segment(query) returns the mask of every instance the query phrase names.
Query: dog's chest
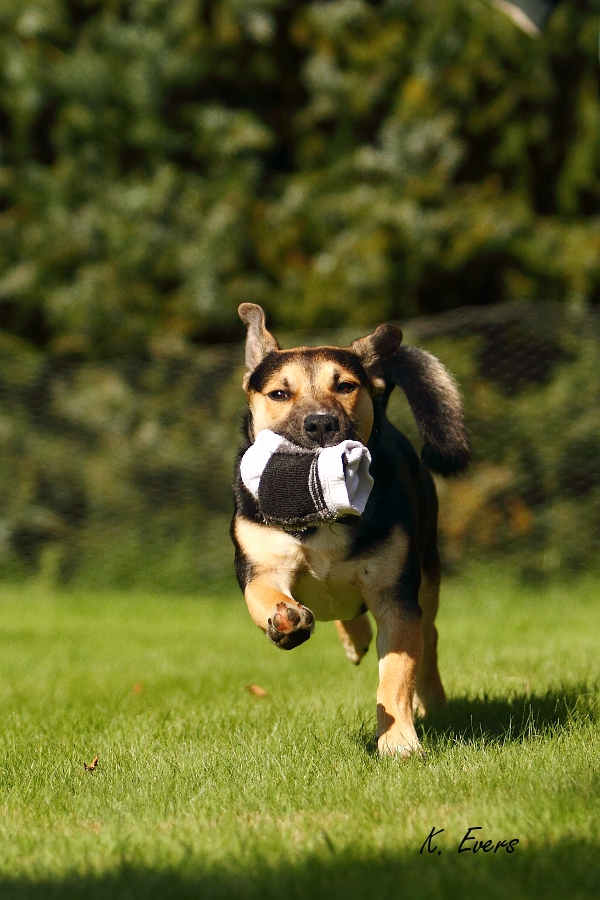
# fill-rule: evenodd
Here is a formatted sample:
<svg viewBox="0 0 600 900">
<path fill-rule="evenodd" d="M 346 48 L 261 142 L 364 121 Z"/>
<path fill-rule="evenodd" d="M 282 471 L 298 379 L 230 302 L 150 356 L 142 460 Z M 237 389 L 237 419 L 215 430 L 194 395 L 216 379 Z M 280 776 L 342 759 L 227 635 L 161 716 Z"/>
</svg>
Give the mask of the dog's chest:
<svg viewBox="0 0 600 900">
<path fill-rule="evenodd" d="M 303 544 L 306 566 L 298 575 L 292 589 L 292 594 L 297 600 L 310 608 L 317 620 L 324 621 L 339 619 L 345 620 L 354 618 L 360 614 L 364 602 L 357 580 L 358 564 L 353 560 L 347 560 L 350 535 L 348 529 L 343 526 L 335 524 L 319 528 L 316 533 L 307 539 Z"/>
</svg>

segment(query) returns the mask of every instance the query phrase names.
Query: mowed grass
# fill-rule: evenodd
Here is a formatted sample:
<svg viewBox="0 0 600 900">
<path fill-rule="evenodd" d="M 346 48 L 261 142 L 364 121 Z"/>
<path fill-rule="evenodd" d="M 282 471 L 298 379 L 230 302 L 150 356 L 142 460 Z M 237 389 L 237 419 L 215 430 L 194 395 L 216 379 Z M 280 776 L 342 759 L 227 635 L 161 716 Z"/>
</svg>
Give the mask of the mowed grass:
<svg viewBox="0 0 600 900">
<path fill-rule="evenodd" d="M 158 596 L 59 594 L 37 587 L 0 587 L 0 700 L 4 725 L 1 737 L 0 894 L 1 898 L 315 898 L 598 897 L 600 890 L 600 708 L 598 688 L 600 629 L 599 581 L 534 589 L 516 585 L 499 573 L 483 571 L 445 584 L 440 620 L 441 671 L 450 697 L 447 710 L 419 725 L 428 759 L 379 759 L 374 751 L 376 660 L 373 649 L 359 668 L 346 662 L 331 623 L 319 625 L 310 642 L 287 654 L 272 647 L 251 622 L 242 599 L 233 588 L 196 599 Z M 481 841 L 519 840 L 512 851 L 457 851 L 468 828 Z M 431 841 L 432 853 L 419 851 L 432 828 L 445 830 Z M 266 698 L 255 697 L 243 687 L 251 683 L 265 688 Z M 97 754 L 100 760 L 95 772 L 83 771 Z"/>
</svg>

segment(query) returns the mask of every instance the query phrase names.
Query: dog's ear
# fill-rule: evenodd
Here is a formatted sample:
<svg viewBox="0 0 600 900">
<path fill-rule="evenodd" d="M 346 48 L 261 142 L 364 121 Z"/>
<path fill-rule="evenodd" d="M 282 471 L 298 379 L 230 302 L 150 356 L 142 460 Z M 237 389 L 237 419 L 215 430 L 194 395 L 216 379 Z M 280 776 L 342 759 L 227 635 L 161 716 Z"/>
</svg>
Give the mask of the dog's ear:
<svg viewBox="0 0 600 900">
<path fill-rule="evenodd" d="M 258 304 L 244 303 L 238 307 L 238 314 L 247 327 L 247 335 L 245 347 L 245 362 L 247 371 L 244 381 L 244 387 L 246 387 L 250 375 L 268 354 L 280 349 L 279 345 L 274 337 L 265 327 L 265 315 L 263 310 Z"/>
<path fill-rule="evenodd" d="M 399 327 L 391 324 L 382 324 L 371 334 L 356 340 L 351 345 L 349 350 L 357 355 L 363 367 L 369 376 L 375 393 L 381 393 L 385 387 L 380 361 L 384 358 L 395 352 L 402 342 L 403 333 Z"/>
</svg>

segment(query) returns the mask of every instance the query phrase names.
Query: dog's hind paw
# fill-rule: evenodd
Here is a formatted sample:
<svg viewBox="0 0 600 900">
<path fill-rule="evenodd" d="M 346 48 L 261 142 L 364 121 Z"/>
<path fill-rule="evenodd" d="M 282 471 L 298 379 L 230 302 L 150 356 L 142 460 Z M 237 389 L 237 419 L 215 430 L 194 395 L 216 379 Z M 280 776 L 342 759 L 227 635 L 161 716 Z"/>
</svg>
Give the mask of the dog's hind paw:
<svg viewBox="0 0 600 900">
<path fill-rule="evenodd" d="M 381 757 L 394 756 L 405 758 L 411 756 L 426 759 L 427 755 L 419 743 L 412 746 L 402 743 L 392 744 L 388 742 L 382 743 L 379 739 L 378 746 L 378 752 Z"/>
<path fill-rule="evenodd" d="M 290 650 L 306 641 L 311 635 L 314 628 L 314 614 L 308 609 L 294 600 L 277 602 L 272 615 L 268 620 L 267 637 L 281 649 Z"/>
</svg>

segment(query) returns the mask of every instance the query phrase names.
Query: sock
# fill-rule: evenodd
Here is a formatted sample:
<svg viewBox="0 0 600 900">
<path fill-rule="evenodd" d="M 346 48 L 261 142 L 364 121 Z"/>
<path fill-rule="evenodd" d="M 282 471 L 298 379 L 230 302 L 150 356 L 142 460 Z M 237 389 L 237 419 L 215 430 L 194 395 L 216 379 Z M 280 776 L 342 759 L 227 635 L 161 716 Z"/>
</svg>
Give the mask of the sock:
<svg viewBox="0 0 600 900">
<path fill-rule="evenodd" d="M 346 440 L 333 447 L 306 449 L 293 444 L 266 428 L 258 434 L 254 443 L 242 457 L 240 471 L 243 483 L 258 502 L 259 511 L 267 523 L 294 526 L 307 526 L 333 520 L 346 515 L 362 515 L 374 482 L 368 471 L 371 459 L 368 449 L 358 441 Z"/>
</svg>

